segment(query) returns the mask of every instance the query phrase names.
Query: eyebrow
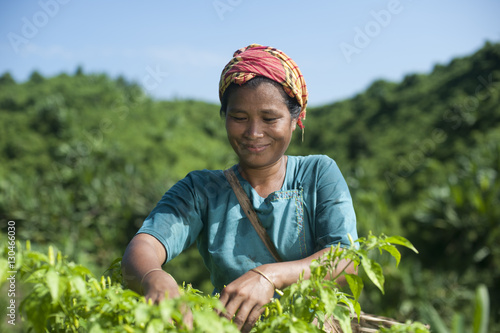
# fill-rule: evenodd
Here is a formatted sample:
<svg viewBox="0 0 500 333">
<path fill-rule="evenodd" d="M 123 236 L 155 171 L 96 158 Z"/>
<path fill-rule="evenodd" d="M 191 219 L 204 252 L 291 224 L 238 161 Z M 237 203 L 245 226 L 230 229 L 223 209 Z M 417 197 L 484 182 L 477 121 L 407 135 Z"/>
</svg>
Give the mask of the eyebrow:
<svg viewBox="0 0 500 333">
<path fill-rule="evenodd" d="M 248 113 L 248 111 L 242 109 L 236 108 L 232 108 L 227 110 L 227 113 Z M 278 112 L 274 110 L 270 109 L 266 109 L 259 111 L 259 113 L 266 114 L 276 115 Z"/>
</svg>

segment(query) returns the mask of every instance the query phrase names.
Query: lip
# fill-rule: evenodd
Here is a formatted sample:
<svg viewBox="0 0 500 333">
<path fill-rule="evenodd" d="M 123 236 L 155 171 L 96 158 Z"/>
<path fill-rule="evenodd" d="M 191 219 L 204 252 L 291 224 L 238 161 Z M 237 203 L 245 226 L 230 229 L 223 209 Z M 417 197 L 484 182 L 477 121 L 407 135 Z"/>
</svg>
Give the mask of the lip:
<svg viewBox="0 0 500 333">
<path fill-rule="evenodd" d="M 243 144 L 244 148 L 249 151 L 253 153 L 259 153 L 265 150 L 269 145 L 270 144 L 260 145 L 255 145 Z"/>
</svg>

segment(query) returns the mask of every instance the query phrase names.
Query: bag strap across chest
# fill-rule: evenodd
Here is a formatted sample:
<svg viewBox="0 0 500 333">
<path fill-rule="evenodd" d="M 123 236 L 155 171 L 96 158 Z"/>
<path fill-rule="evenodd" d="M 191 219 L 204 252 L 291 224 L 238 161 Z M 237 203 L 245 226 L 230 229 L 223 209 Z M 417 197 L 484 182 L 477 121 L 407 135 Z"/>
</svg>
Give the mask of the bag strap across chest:
<svg viewBox="0 0 500 333">
<path fill-rule="evenodd" d="M 259 236 L 273 257 L 278 263 L 283 261 L 278 253 L 276 248 L 274 244 L 271 240 L 253 208 L 247 195 L 244 191 L 239 181 L 232 168 L 230 168 L 223 171 L 226 178 L 231 186 L 244 212 Z"/>
</svg>

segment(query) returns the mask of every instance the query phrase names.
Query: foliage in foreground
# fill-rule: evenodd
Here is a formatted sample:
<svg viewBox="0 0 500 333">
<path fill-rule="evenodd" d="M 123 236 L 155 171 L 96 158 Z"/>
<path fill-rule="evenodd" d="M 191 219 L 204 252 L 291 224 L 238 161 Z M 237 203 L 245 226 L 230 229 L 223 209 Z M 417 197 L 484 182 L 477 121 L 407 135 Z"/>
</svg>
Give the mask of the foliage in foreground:
<svg viewBox="0 0 500 333">
<path fill-rule="evenodd" d="M 218 316 L 212 309 L 221 307 L 220 303 L 215 297 L 203 296 L 189 286 L 185 286 L 181 297 L 176 299 L 168 299 L 156 306 L 146 303 L 145 298 L 134 292 L 123 287 L 118 273 L 120 262 L 116 260 L 111 267 L 107 276 L 96 277 L 85 267 L 66 260 L 59 251 L 56 255 L 52 245 L 48 249 L 48 254 L 32 251 L 27 241 L 26 251 L 18 252 L 16 260 L 18 274 L 25 293 L 19 309 L 22 314 L 25 330 L 31 329 L 37 332 L 188 332 L 182 323 L 183 312 L 181 310 L 185 304 L 193 310 L 194 332 L 238 332 L 235 326 L 225 319 Z M 16 249 L 21 250 L 19 244 Z M 6 277 L 2 276 L 3 283 Z"/>
<path fill-rule="evenodd" d="M 358 275 L 342 273 L 334 275 L 339 260 L 345 260 L 364 272 L 370 281 L 383 293 L 385 281 L 381 265 L 374 260 L 370 258 L 370 252 L 375 250 L 386 251 L 396 259 L 396 266 L 400 263 L 401 255 L 395 245 L 401 245 L 418 252 L 409 241 L 399 236 L 389 237 L 382 235 L 378 237 L 371 234 L 366 238 L 358 238 L 359 247 L 351 241 L 351 248 L 342 249 L 338 246 L 333 248 L 324 256 L 311 264 L 311 279 L 300 278 L 298 282 L 285 289 L 283 296 L 279 299 L 274 299 L 267 307 L 264 318 L 257 326 L 257 332 L 322 332 L 322 328 L 330 327 L 332 318 L 338 322 L 338 327 L 344 332 L 351 332 L 351 321 L 354 325 L 359 320 L 361 313 L 361 307 L 358 301 L 364 286 L 363 279 Z M 429 332 L 428 328 L 421 323 L 398 324 L 383 330 L 386 332 L 414 332 L 418 333 Z M 351 293 L 345 293 L 337 282 L 341 275 L 345 277 Z M 318 323 L 317 327 L 312 323 Z"/>
<path fill-rule="evenodd" d="M 144 297 L 122 286 L 118 259 L 113 263 L 105 276 L 95 277 L 86 267 L 67 261 L 60 252 L 56 253 L 51 245 L 46 254 L 31 250 L 31 245 L 28 241 L 24 251 L 19 245 L 16 261 L 17 270 L 25 292 L 20 308 L 25 328 L 37 332 L 175 332 L 238 332 L 236 326 L 226 319 L 218 316 L 213 309 L 224 310 L 216 297 L 203 295 L 189 286 L 184 286 L 180 298 L 163 300 L 159 305 L 148 304 Z M 402 245 L 416 251 L 412 244 L 402 237 L 371 236 L 359 239 L 359 246 L 353 243 L 349 249 L 332 248 L 324 257 L 312 263 L 311 279 L 300 278 L 298 282 L 284 289 L 282 299 L 274 299 L 268 304 L 264 315 L 253 331 L 258 332 L 321 332 L 326 318 L 335 318 L 344 332 L 351 332 L 351 320 L 359 317 L 361 310 L 358 300 L 364 285 L 361 276 L 342 273 L 347 279 L 350 293 L 342 291 L 338 283 L 339 274 L 332 279 L 325 279 L 328 273 L 332 276 L 337 260 L 346 259 L 365 272 L 367 277 L 383 292 L 384 288 L 384 278 L 381 266 L 369 256 L 369 252 L 376 249 L 390 253 L 398 264 L 401 256 L 395 245 Z M 429 332 L 422 323 L 407 323 L 389 328 L 385 332 Z M 182 321 L 186 305 L 193 312 L 193 328 L 189 329 Z M 2 276 L 2 283 L 6 281 L 7 276 Z"/>
</svg>

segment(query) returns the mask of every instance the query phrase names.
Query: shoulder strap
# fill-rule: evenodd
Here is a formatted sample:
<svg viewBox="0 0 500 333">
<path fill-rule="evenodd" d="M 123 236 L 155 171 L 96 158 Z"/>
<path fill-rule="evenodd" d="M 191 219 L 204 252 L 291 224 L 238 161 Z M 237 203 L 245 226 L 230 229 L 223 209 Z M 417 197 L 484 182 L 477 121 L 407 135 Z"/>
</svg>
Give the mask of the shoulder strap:
<svg viewBox="0 0 500 333">
<path fill-rule="evenodd" d="M 271 240 L 265 229 L 262 225 L 255 211 L 251 205 L 250 201 L 247 195 L 244 191 L 241 185 L 232 168 L 230 168 L 223 171 L 226 178 L 231 186 L 239 202 L 247 217 L 250 221 L 255 229 L 257 233 L 273 257 L 278 263 L 283 261 L 279 255 L 277 251 L 275 246 Z"/>
</svg>

